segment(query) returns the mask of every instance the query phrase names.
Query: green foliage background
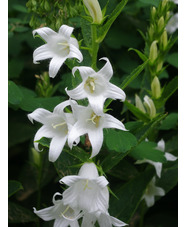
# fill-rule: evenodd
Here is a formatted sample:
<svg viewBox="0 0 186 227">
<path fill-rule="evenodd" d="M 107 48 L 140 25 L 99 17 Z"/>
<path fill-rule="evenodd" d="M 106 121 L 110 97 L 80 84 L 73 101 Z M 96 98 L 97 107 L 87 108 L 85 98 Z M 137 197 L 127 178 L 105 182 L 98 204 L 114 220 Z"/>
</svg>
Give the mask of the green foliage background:
<svg viewBox="0 0 186 227">
<path fill-rule="evenodd" d="M 177 227 L 177 163 L 164 163 L 162 177 L 156 184 L 166 189 L 166 196 L 157 201 L 153 207 L 147 210 L 144 204 L 139 202 L 150 180 L 155 173 L 151 167 L 145 169 L 145 165 L 134 165 L 135 160 L 140 159 L 139 152 L 143 157 L 149 157 L 149 152 L 154 149 L 156 143 L 149 144 L 147 148 L 140 142 L 144 140 L 147 133 L 152 141 L 159 141 L 162 137 L 166 142 L 166 151 L 172 153 L 177 156 L 177 92 L 175 86 L 177 78 L 177 41 L 166 56 L 165 61 L 166 68 L 159 76 L 162 87 L 168 85 L 164 91 L 163 101 L 166 114 L 158 116 L 152 121 L 144 114 L 135 109 L 134 104 L 135 93 L 144 92 L 150 87 L 144 87 L 143 79 L 145 66 L 135 51 L 129 51 L 129 48 L 137 49 L 143 52 L 146 44 L 138 29 L 145 34 L 149 25 L 150 10 L 153 5 L 158 6 L 159 0 L 129 0 L 127 4 L 109 30 L 99 50 L 98 59 L 104 56 L 108 57 L 113 67 L 114 75 L 111 81 L 118 86 L 123 85 L 123 80 L 127 78 L 124 84 L 128 102 L 124 104 L 119 101 L 107 102 L 110 113 L 120 120 L 124 121 L 125 125 L 129 132 L 120 132 L 113 130 L 108 130 L 104 132 L 105 137 L 103 147 L 97 159 L 101 162 L 102 169 L 106 173 L 111 189 L 119 199 L 111 195 L 109 212 L 114 216 L 126 222 L 131 226 L 158 227 Z M 38 220 L 32 208 L 38 206 L 42 208 L 51 205 L 51 199 L 54 193 L 62 190 L 58 182 L 61 176 L 72 174 L 77 174 L 78 169 L 77 164 L 86 161 L 89 157 L 81 147 L 71 151 L 65 148 L 60 157 L 54 165 L 48 162 L 47 151 L 40 153 L 43 161 L 42 170 L 37 154 L 33 150 L 33 138 L 39 124 L 32 125 L 26 115 L 39 107 L 45 108 L 52 111 L 55 106 L 68 98 L 64 90 L 65 86 L 70 88 L 79 83 L 78 77 L 74 79 L 70 74 L 68 66 L 73 63 L 69 62 L 61 68 L 57 77 L 53 80 L 46 79 L 45 82 L 37 76 L 42 74 L 43 78 L 47 77 L 47 70 L 49 61 L 44 61 L 38 65 L 34 65 L 32 57 L 33 51 L 44 42 L 38 38 L 33 39 L 32 30 L 43 24 L 57 31 L 63 23 L 75 27 L 75 35 L 78 40 L 84 39 L 85 44 L 89 45 L 89 28 L 79 15 L 83 10 L 81 1 L 75 0 L 66 1 L 42 0 L 9 0 L 9 23 L 8 27 L 9 49 L 9 80 L 8 85 L 9 91 L 8 95 L 9 107 L 9 209 L 9 226 L 37 226 Z M 111 14 L 120 1 L 113 0 L 108 3 L 107 14 Z M 151 160 L 166 162 L 161 155 L 155 153 Z M 90 57 L 86 51 L 82 50 L 84 57 L 88 60 L 82 64 L 90 65 Z M 44 227 L 51 226 L 53 222 L 41 222 L 40 226 Z M 99 0 L 102 10 L 107 1 Z M 48 140 L 40 143 L 47 148 Z M 79 34 L 79 30 L 83 32 L 83 37 Z M 98 69 L 103 65 L 99 62 Z M 145 213 L 144 220 L 140 219 Z"/>
</svg>

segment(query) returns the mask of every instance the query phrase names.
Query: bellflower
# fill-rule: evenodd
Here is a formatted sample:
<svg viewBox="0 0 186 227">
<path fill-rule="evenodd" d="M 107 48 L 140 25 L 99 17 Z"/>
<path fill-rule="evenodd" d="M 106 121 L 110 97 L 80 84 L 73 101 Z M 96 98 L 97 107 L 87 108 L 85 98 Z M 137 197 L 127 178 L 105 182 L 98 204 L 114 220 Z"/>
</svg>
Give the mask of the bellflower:
<svg viewBox="0 0 186 227">
<path fill-rule="evenodd" d="M 35 136 L 34 141 L 36 141 L 42 138 L 43 137 L 52 138 L 50 145 L 49 152 L 49 160 L 53 162 L 56 161 L 60 154 L 65 144 L 68 137 L 68 133 L 69 131 L 72 127 L 75 122 L 75 120 L 73 116 L 73 114 L 64 112 L 64 108 L 72 103 L 72 101 L 66 101 L 61 103 L 55 107 L 53 112 L 52 113 L 49 111 L 42 108 L 39 108 L 34 111 L 30 114 L 28 114 L 29 121 L 30 120 L 33 124 L 33 120 L 34 120 L 43 124 L 43 125 L 37 132 Z M 35 149 L 39 151 L 38 144 L 37 142 L 34 142 Z"/>
<path fill-rule="evenodd" d="M 72 90 L 67 90 L 67 87 L 66 90 L 67 94 L 73 99 L 79 100 L 81 99 L 88 98 L 89 103 L 95 113 L 99 114 L 103 110 L 103 106 L 104 102 L 107 98 L 116 99 L 120 99 L 124 101 L 126 96 L 123 90 L 118 87 L 115 85 L 109 82 L 113 74 L 113 70 L 108 58 L 102 58 L 99 60 L 104 60 L 107 62 L 106 63 L 102 69 L 97 72 L 96 72 L 90 67 L 81 66 L 79 67 L 74 67 L 72 70 L 73 76 L 75 72 L 78 69 L 83 80 L 81 84 L 74 89 Z"/>
<path fill-rule="evenodd" d="M 155 185 L 155 180 L 156 180 L 154 176 L 153 178 L 147 187 L 147 188 L 144 195 L 143 195 L 142 199 L 144 199 L 146 203 L 147 206 L 150 207 L 154 205 L 155 201 L 155 196 L 164 196 L 165 194 L 165 192 L 163 188 L 157 187 Z"/>
<path fill-rule="evenodd" d="M 173 34 L 178 28 L 178 13 L 177 13 L 173 15 L 170 19 L 167 24 L 166 29 L 169 34 Z"/>
<path fill-rule="evenodd" d="M 97 211 L 99 212 L 89 213 L 85 213 L 83 217 L 83 219 L 81 227 L 93 227 L 95 226 L 95 222 L 98 221 L 100 227 L 110 227 L 114 226 L 118 227 L 119 226 L 123 226 L 127 225 L 127 224 L 123 222 L 118 219 L 111 216 L 110 216 L 108 212 L 104 213 Z"/>
<path fill-rule="evenodd" d="M 161 162 L 157 162 L 150 160 L 145 159 L 143 160 L 139 160 L 135 163 L 137 164 L 148 163 L 154 166 L 154 167 L 156 171 L 157 176 L 160 178 L 161 176 L 162 168 L 163 164 Z M 165 151 L 165 143 L 163 139 L 161 139 L 158 143 L 156 149 L 157 149 L 163 152 Z M 176 159 L 178 158 L 173 155 L 167 152 L 166 151 L 164 155 L 167 161 L 173 161 L 178 160 Z"/>
<path fill-rule="evenodd" d="M 109 192 L 107 187 L 108 183 L 108 182 L 104 176 L 99 176 L 98 173 L 97 169 L 94 163 L 85 163 L 80 169 L 78 175 L 72 175 L 63 177 L 60 181 L 60 183 L 64 183 L 70 187 L 64 191 L 63 195 L 63 199 L 64 205 L 68 205 L 74 209 L 77 209 L 82 210 L 85 212 L 94 212 L 99 210 L 104 212 L 108 210 Z"/>
<path fill-rule="evenodd" d="M 91 158 L 98 154 L 102 146 L 103 140 L 103 128 L 116 128 L 124 131 L 126 130 L 127 131 L 122 123 L 118 120 L 112 116 L 108 114 L 104 114 L 103 112 L 99 115 L 95 114 L 95 113 L 90 106 L 84 107 L 86 106 L 81 106 L 76 104 L 72 104 L 73 113 L 77 121 L 69 133 L 68 140 L 69 147 L 72 147 L 74 141 L 76 141 L 81 135 L 88 134 L 89 139 L 92 146 L 92 151 Z"/>
<path fill-rule="evenodd" d="M 33 61 L 36 65 L 39 61 L 51 58 L 51 60 L 49 66 L 49 76 L 53 78 L 55 77 L 60 68 L 67 58 L 77 58 L 80 62 L 84 59 L 79 49 L 79 47 L 78 43 L 76 39 L 71 37 L 72 31 L 73 33 L 73 28 L 66 25 L 62 25 L 57 33 L 51 29 L 47 27 L 45 27 L 39 28 L 33 31 L 34 36 L 37 32 L 46 42 L 47 43 L 43 45 L 35 50 L 33 54 Z"/>
<path fill-rule="evenodd" d="M 64 227 L 68 227 L 66 226 L 75 227 L 79 227 L 78 220 L 82 215 L 79 210 L 75 209 L 73 209 L 67 205 L 64 205 L 63 200 L 64 199 L 58 200 L 56 200 L 55 197 L 56 195 L 61 196 L 63 196 L 59 193 L 55 193 L 53 197 L 53 206 L 39 210 L 37 211 L 34 207 L 34 213 L 38 216 L 45 221 L 55 220 L 54 223 L 54 227 L 59 227 L 57 226 Z"/>
</svg>

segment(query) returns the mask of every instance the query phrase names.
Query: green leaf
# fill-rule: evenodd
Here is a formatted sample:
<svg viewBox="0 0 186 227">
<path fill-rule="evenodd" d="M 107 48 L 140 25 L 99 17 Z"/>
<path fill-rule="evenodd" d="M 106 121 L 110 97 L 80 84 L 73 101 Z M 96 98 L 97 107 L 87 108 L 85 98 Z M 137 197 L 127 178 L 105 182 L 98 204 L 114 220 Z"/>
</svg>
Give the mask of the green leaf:
<svg viewBox="0 0 186 227">
<path fill-rule="evenodd" d="M 157 7 L 159 4 L 160 0 L 138 0 L 141 2 L 149 5 L 153 5 Z"/>
<path fill-rule="evenodd" d="M 77 158 L 82 162 L 88 162 L 90 157 L 90 156 L 91 155 L 86 152 L 81 148 L 77 146 L 74 146 L 72 149 L 72 150 L 66 148 L 64 149 L 63 150 L 72 156 L 76 157 Z"/>
<path fill-rule="evenodd" d="M 122 0 L 116 7 L 113 11 L 109 16 L 106 23 L 101 27 L 99 33 L 97 41 L 99 42 L 99 43 L 103 41 L 109 30 L 111 26 L 116 19 L 122 11 L 126 4 L 127 4 L 128 0 Z"/>
<path fill-rule="evenodd" d="M 106 145 L 108 149 L 108 150 L 113 151 L 124 153 L 125 153 L 137 144 L 137 140 L 135 136 L 134 135 L 130 133 L 125 131 L 107 130 L 105 133 L 105 139 Z"/>
<path fill-rule="evenodd" d="M 119 199 L 120 200 L 118 200 L 111 196 L 109 213 L 113 216 L 120 219 L 125 222 L 128 223 L 130 219 L 133 215 L 141 201 L 141 199 L 146 189 L 146 188 L 153 176 L 154 172 L 153 170 L 149 170 L 144 172 L 131 180 L 127 183 L 122 185 L 118 190 L 114 192 Z"/>
<path fill-rule="evenodd" d="M 157 180 L 157 185 L 163 188 L 166 192 L 166 193 L 168 192 L 176 186 L 178 182 L 178 169 L 177 162 L 175 165 L 169 168 L 163 168 L 161 175 L 161 178 Z"/>
<path fill-rule="evenodd" d="M 83 18 L 82 17 L 80 21 L 82 34 L 83 35 L 83 39 L 87 47 L 91 47 L 92 42 L 91 29 L 90 22 L 89 22 Z"/>
<path fill-rule="evenodd" d="M 12 81 L 8 81 L 8 102 L 13 105 L 19 105 L 21 102 L 23 98 L 23 95 L 18 86 Z"/>
<path fill-rule="evenodd" d="M 121 89 L 125 89 L 139 74 L 143 71 L 149 60 L 146 61 L 142 64 L 137 67 L 137 68 L 133 70 L 131 74 L 127 77 L 125 79 L 122 83 L 121 85 Z"/>
<path fill-rule="evenodd" d="M 17 11 L 24 13 L 28 13 L 28 11 L 26 7 L 22 5 L 18 4 L 13 4 L 12 7 L 14 9 Z"/>
<path fill-rule="evenodd" d="M 136 52 L 141 59 L 142 60 L 145 62 L 147 60 L 148 60 L 147 56 L 140 51 L 136 49 L 132 48 L 129 48 L 128 51 L 131 51 L 132 50 Z"/>
<path fill-rule="evenodd" d="M 137 160 L 141 160 L 145 159 L 163 163 L 166 162 L 166 159 L 164 155 L 164 152 L 160 151 L 161 150 L 156 149 L 157 144 L 156 143 L 143 141 L 131 151 L 129 155 L 133 157 L 133 158 Z"/>
<path fill-rule="evenodd" d="M 53 97 L 47 97 L 49 98 L 41 97 L 37 97 L 39 98 L 33 97 L 24 97 L 22 101 L 19 106 L 22 110 L 30 112 L 33 111 L 38 108 L 44 108 L 48 110 L 52 111 L 56 105 L 57 105 L 61 102 L 65 100 L 64 99 L 63 97 L 55 96 Z"/>
<path fill-rule="evenodd" d="M 177 52 L 175 53 L 169 54 L 166 60 L 167 60 L 168 63 L 177 68 L 178 68 L 178 53 Z"/>
<path fill-rule="evenodd" d="M 163 101 L 164 102 L 165 102 L 169 99 L 172 94 L 173 96 L 173 94 L 178 88 L 178 78 L 177 76 L 173 78 L 165 87 L 162 94 L 161 98 Z"/>
<path fill-rule="evenodd" d="M 166 114 L 162 114 L 158 116 L 152 120 L 148 123 L 145 123 L 143 126 L 136 130 L 135 135 L 138 140 L 138 144 L 139 143 L 146 139 L 150 134 L 150 133 L 154 131 L 155 129 L 160 123 L 167 115 L 167 112 Z"/>
<path fill-rule="evenodd" d="M 40 140 L 34 141 L 36 142 L 40 144 L 40 145 L 44 147 L 49 148 L 50 146 L 51 139 L 44 137 L 43 136 Z"/>
<path fill-rule="evenodd" d="M 16 204 L 12 202 L 8 202 L 8 221 L 11 223 L 24 223 L 33 222 L 37 221 L 37 216 L 33 213 L 32 209 L 28 210 L 28 209 Z"/>
<path fill-rule="evenodd" d="M 8 183 L 8 197 L 10 197 L 17 192 L 22 189 L 23 189 L 23 187 L 21 183 L 17 181 L 11 180 L 9 180 Z"/>
<path fill-rule="evenodd" d="M 159 128 L 161 130 L 167 130 L 177 127 L 178 123 L 178 114 L 176 113 L 172 113 L 168 115 L 164 120 Z"/>
<path fill-rule="evenodd" d="M 124 102 L 124 103 L 131 112 L 139 119 L 145 122 L 149 122 L 150 118 L 149 117 L 146 113 L 144 113 L 135 106 L 127 101 Z"/>
</svg>

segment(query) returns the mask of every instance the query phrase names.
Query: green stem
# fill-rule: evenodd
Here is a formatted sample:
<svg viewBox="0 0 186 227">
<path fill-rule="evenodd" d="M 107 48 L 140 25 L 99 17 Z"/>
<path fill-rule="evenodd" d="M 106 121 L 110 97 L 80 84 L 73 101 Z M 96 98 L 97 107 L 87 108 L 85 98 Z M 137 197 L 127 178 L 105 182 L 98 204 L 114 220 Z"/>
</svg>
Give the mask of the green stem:
<svg viewBox="0 0 186 227">
<path fill-rule="evenodd" d="M 97 28 L 96 26 L 98 25 L 93 24 L 91 25 L 92 41 L 92 68 L 95 70 L 97 70 L 97 56 L 99 48 L 99 43 L 97 41 Z"/>
</svg>

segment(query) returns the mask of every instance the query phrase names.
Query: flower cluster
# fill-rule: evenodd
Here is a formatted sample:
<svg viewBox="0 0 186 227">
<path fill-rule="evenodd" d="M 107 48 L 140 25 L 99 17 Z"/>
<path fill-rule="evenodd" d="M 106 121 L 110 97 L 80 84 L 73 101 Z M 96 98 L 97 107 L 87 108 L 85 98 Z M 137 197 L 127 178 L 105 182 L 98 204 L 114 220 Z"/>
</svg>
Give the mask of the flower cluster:
<svg viewBox="0 0 186 227">
<path fill-rule="evenodd" d="M 78 219 L 83 218 L 81 227 L 93 227 L 96 222 L 97 221 L 101 227 L 108 226 L 106 227 L 119 226 L 125 226 L 125 223 L 109 215 L 108 211 L 109 203 L 109 192 L 107 186 L 108 182 L 104 176 L 99 176 L 95 163 L 85 163 L 80 169 L 78 175 L 64 176 L 59 182 L 65 184 L 70 187 L 64 191 L 63 194 L 57 193 L 53 196 L 53 206 L 37 211 L 34 207 L 34 212 L 41 218 L 46 221 L 55 219 L 54 226 L 66 226 L 77 227 L 79 226 Z M 62 197 L 62 199 L 56 200 L 55 198 L 57 195 Z"/>
<path fill-rule="evenodd" d="M 33 123 L 34 120 L 43 125 L 37 132 L 34 138 L 34 148 L 39 151 L 38 141 L 43 137 L 51 139 L 49 150 L 49 161 L 54 162 L 57 160 L 66 144 L 71 148 L 79 143 L 81 136 L 87 134 L 92 147 L 92 152 L 90 158 L 92 158 L 98 154 L 103 144 L 103 128 L 115 128 L 125 131 L 125 125 L 111 115 L 104 112 L 104 103 L 107 98 L 118 99 L 124 101 L 126 96 L 123 90 L 109 82 L 113 74 L 113 70 L 108 58 L 105 57 L 100 59 L 106 62 L 104 66 L 97 72 L 93 68 L 85 66 L 74 67 L 72 70 L 73 77 L 78 69 L 83 81 L 75 88 L 71 90 L 65 89 L 69 99 L 57 105 L 52 112 L 42 108 L 37 109 L 28 115 L 29 120 Z M 80 170 L 78 176 L 65 176 L 59 182 L 65 184 L 70 187 L 62 193 L 64 194 L 56 193 L 53 198 L 53 206 L 37 211 L 34 207 L 34 212 L 41 218 L 46 221 L 55 219 L 54 226 L 79 226 L 78 219 L 83 217 L 82 223 L 82 227 L 93 226 L 97 221 L 101 227 L 106 226 L 125 226 L 125 223 L 109 215 L 108 211 L 109 205 L 109 192 L 107 187 L 108 182 L 104 176 L 99 176 L 97 169 L 94 163 L 85 163 Z M 49 28 L 45 27 L 34 30 L 33 34 L 39 34 L 47 43 L 35 50 L 33 56 L 35 64 L 39 61 L 51 58 L 49 66 L 49 76 L 53 78 L 56 76 L 60 68 L 67 58 L 76 58 L 81 62 L 83 57 L 79 49 L 77 40 L 71 37 L 73 28 L 63 24 L 57 33 Z M 77 101 L 85 98 L 88 99 L 88 106 L 79 105 Z M 61 200 L 56 200 L 57 195 L 63 196 Z M 69 111 L 65 111 L 66 107 Z"/>
</svg>

